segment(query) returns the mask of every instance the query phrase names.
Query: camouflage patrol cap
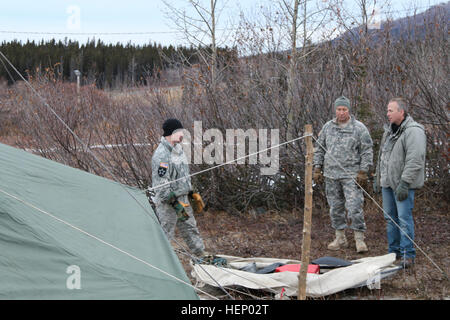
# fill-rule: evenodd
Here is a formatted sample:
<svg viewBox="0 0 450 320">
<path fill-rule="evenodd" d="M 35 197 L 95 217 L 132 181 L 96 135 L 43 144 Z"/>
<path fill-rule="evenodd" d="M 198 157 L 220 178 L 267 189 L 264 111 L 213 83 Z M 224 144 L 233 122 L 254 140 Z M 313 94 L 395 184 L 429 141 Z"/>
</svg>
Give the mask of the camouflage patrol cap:
<svg viewBox="0 0 450 320">
<path fill-rule="evenodd" d="M 350 103 L 350 102 L 348 98 L 344 96 L 340 96 L 342 97 L 337 98 L 334 103 L 334 110 L 336 110 L 336 108 L 340 106 L 344 106 L 347 107 L 351 112 Z"/>
</svg>

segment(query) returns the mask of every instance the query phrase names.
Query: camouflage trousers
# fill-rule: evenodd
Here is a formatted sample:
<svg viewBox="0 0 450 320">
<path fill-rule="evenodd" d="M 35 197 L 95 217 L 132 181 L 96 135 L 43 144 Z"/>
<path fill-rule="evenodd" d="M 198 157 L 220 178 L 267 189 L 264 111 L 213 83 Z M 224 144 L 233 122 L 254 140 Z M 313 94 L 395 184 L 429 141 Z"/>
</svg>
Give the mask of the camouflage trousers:
<svg viewBox="0 0 450 320">
<path fill-rule="evenodd" d="M 325 188 L 327 200 L 330 207 L 330 214 L 332 227 L 337 230 L 341 230 L 347 228 L 346 210 L 348 214 L 348 220 L 351 220 L 350 228 L 354 230 L 364 232 L 366 229 L 364 218 L 363 208 L 364 198 L 362 190 L 360 189 L 352 179 L 335 179 L 325 178 Z"/>
<path fill-rule="evenodd" d="M 184 208 L 190 217 L 185 221 L 177 221 L 176 213 L 174 209 L 171 205 L 164 203 L 156 204 L 156 213 L 163 229 L 169 241 L 174 238 L 175 231 L 175 227 L 177 227 L 192 254 L 199 256 L 198 255 L 202 254 L 205 248 L 202 238 L 201 238 L 191 206 Z M 187 196 L 183 196 L 178 199 L 184 203 L 190 204 Z"/>
</svg>

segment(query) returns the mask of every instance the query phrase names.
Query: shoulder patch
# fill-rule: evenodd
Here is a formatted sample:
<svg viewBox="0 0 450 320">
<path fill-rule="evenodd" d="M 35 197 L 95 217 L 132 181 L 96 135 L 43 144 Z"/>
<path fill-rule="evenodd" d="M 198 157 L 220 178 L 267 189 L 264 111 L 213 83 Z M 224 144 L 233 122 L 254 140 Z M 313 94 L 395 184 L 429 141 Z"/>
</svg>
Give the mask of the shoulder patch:
<svg viewBox="0 0 450 320">
<path fill-rule="evenodd" d="M 167 170 L 168 166 L 168 163 L 166 162 L 160 162 L 160 167 L 166 168 Z"/>
<path fill-rule="evenodd" d="M 166 173 L 169 165 L 168 164 L 167 162 L 160 162 L 159 168 L 158 169 L 158 173 L 159 177 L 163 177 Z"/>
</svg>

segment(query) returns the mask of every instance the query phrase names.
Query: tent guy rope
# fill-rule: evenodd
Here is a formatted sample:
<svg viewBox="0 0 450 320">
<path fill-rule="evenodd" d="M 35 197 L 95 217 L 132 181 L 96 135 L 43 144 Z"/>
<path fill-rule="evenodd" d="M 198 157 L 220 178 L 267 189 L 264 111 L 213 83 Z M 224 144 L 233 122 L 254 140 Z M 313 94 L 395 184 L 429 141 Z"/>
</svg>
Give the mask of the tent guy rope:
<svg viewBox="0 0 450 320">
<path fill-rule="evenodd" d="M 0 192 L 6 195 L 11 198 L 20 202 L 64 224 L 71 228 L 84 234 L 89 237 L 94 239 L 110 247 L 115 250 L 120 252 L 128 256 L 133 259 L 142 263 L 152 268 L 173 279 L 193 288 L 206 295 L 214 299 L 216 299 L 215 297 L 195 287 L 191 284 L 184 281 L 157 267 L 146 261 L 106 241 L 66 221 L 44 210 L 39 208 L 32 204 L 24 200 L 1 189 L 0 188 Z"/>
<path fill-rule="evenodd" d="M 37 210 L 94 239 L 116 250 L 161 272 L 166 275 L 179 281 L 215 299 L 216 298 L 207 293 L 202 291 L 191 284 L 187 283 L 141 259 L 111 244 L 106 241 L 95 236 L 41 209 L 0 189 L 1 192 Z M 90 149 L 73 131 L 64 121 L 48 104 L 45 100 L 20 73 L 0 50 L 0 55 L 6 60 L 13 69 L 39 98 L 43 101 L 45 105 L 52 113 L 64 126 L 85 149 L 89 151 L 93 157 L 113 178 L 117 182 L 119 181 L 115 176 L 97 157 Z M 150 191 L 159 188 L 177 181 L 189 178 L 235 162 L 258 154 L 303 139 L 312 135 L 308 134 L 279 144 L 239 158 L 196 172 L 188 176 L 160 185 L 147 189 Z M 438 270 L 447 277 L 445 273 L 426 253 L 417 243 L 410 239 L 414 244 Z M 355 182 L 363 191 L 376 205 L 380 209 L 385 213 L 383 209 L 370 194 L 353 179 Z M 125 188 L 124 189 L 136 202 L 145 212 L 149 213 L 145 207 Z M 193 258 L 193 255 L 175 239 L 168 239 L 173 240 L 185 251 L 187 255 Z M 314 140 L 326 151 L 326 150 L 313 135 Z M 393 222 L 402 232 L 406 234 L 394 220 Z M 332 157 L 344 171 L 346 171 L 337 160 Z M 151 218 L 156 219 L 153 215 L 149 214 Z M 222 287 L 221 289 L 229 296 L 229 295 Z"/>
<path fill-rule="evenodd" d="M 98 158 L 84 141 L 76 135 L 76 134 L 64 121 L 45 100 L 23 76 L 0 50 L 0 54 L 5 60 L 37 96 L 41 99 L 44 104 L 51 112 L 64 126 L 74 137 L 93 157 L 111 176 L 115 182 L 117 182 L 151 218 L 158 222 L 156 216 L 150 214 L 144 206 L 124 187 L 119 182 L 117 178 Z M 300 140 L 311 135 L 311 134 L 298 137 L 279 144 L 226 162 L 194 173 L 190 175 L 170 182 L 165 184 L 159 185 L 154 188 L 149 188 L 149 191 L 180 180 L 189 178 L 235 162 L 258 154 Z M 125 251 L 112 245 L 105 241 L 77 227 L 26 202 L 2 190 L 0 191 L 9 196 L 11 196 L 15 199 L 24 203 L 41 212 L 46 214 L 51 217 L 99 241 L 112 247 L 129 256 L 133 256 Z M 180 247 L 191 259 L 198 258 L 194 255 L 178 241 L 177 241 L 174 236 L 167 240 L 172 240 L 180 246 Z M 226 290 L 211 276 L 210 276 L 214 282 L 218 284 L 220 288 L 228 297 L 232 298 Z M 163 271 L 155 267 L 139 258 L 135 257 L 138 260 L 161 271 Z M 190 283 L 188 285 L 193 287 Z M 183 283 L 185 282 L 179 279 Z M 200 290 L 194 287 L 194 289 Z"/>
<path fill-rule="evenodd" d="M 355 178 L 351 178 L 355 183 L 355 184 L 359 186 L 367 197 L 372 200 L 375 204 L 382 212 L 386 216 L 398 227 L 401 232 L 405 234 L 408 239 L 416 246 L 433 265 L 444 275 L 444 277 L 448 279 L 447 275 L 426 253 L 407 233 L 407 232 L 402 229 L 385 211 L 371 195 L 359 184 L 358 183 Z M 329 153 L 327 149 L 314 137 L 313 138 L 321 148 L 323 148 L 327 153 L 340 167 L 342 169 L 347 173 L 351 175 L 336 159 L 331 153 Z"/>
<path fill-rule="evenodd" d="M 119 185 L 144 211 L 149 217 L 159 224 L 157 217 L 147 210 L 143 204 L 128 190 L 120 183 L 116 176 L 112 173 L 110 169 L 105 166 L 92 151 L 84 141 L 75 134 L 75 133 L 64 121 L 54 110 L 46 101 L 22 75 L 2 52 L 0 50 L 0 55 L 13 69 L 21 78 L 34 93 L 41 99 L 44 104 L 51 112 L 64 126 L 74 137 L 93 157 L 99 164 L 103 168 L 110 174 L 114 181 L 118 183 Z M 168 239 L 169 241 L 172 240 L 178 244 L 192 259 L 199 258 L 194 255 L 173 237 Z M 229 295 L 227 291 L 221 287 L 222 290 L 228 295 Z M 217 282 L 214 278 L 213 281 Z"/>
</svg>

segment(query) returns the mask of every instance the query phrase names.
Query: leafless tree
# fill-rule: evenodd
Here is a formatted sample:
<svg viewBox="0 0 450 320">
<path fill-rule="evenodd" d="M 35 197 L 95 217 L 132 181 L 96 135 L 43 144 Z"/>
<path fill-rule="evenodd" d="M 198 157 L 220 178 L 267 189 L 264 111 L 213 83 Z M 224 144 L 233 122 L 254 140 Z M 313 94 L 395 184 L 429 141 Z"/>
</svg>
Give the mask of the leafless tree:
<svg viewBox="0 0 450 320">
<path fill-rule="evenodd" d="M 236 48 L 229 50 L 217 47 L 217 65 L 221 69 L 213 91 L 210 80 L 210 59 L 200 60 L 196 65 L 176 66 L 182 75 L 180 88 L 150 87 L 128 89 L 123 92 L 98 90 L 94 85 L 83 86 L 78 96 L 75 85 L 65 82 L 50 72 L 33 74 L 31 83 L 45 100 L 62 118 L 84 143 L 80 143 L 48 110 L 45 104 L 21 82 L 0 90 L 1 110 L 8 110 L 8 126 L 17 138 L 16 145 L 29 149 L 51 159 L 110 178 L 110 174 L 93 157 L 94 153 L 119 181 L 145 189 L 151 182 L 151 157 L 161 137 L 161 124 L 167 117 L 178 117 L 189 131 L 195 121 L 201 121 L 204 129 L 216 128 L 225 135 L 225 129 L 280 129 L 280 142 L 286 141 L 285 133 L 290 125 L 294 133 L 301 133 L 306 123 L 313 124 L 316 135 L 325 122 L 333 116 L 332 105 L 336 97 L 344 93 L 352 100 L 357 118 L 362 118 L 369 128 L 377 150 L 386 119 L 386 105 L 391 97 L 404 96 L 410 103 L 412 116 L 426 126 L 428 142 L 427 169 L 426 199 L 448 199 L 448 103 L 449 97 L 447 16 L 439 13 L 426 19 L 425 29 L 410 18 L 410 29 L 406 29 L 404 37 L 393 38 L 388 21 L 381 30 L 369 30 L 363 51 L 360 38 L 353 42 L 343 38 L 334 41 L 309 43 L 299 30 L 295 33 L 302 38 L 302 47 L 297 50 L 297 44 L 288 35 L 293 29 L 292 19 L 288 20 L 279 7 L 265 7 L 257 19 L 243 16 L 235 33 Z M 263 176 L 260 172 L 262 165 L 248 163 L 224 166 L 194 177 L 193 182 L 210 206 L 236 212 L 258 207 L 295 210 L 303 201 L 304 144 L 300 141 L 288 150 L 280 150 L 279 172 L 271 176 Z M 299 11 L 296 25 L 302 27 L 304 9 L 303 2 L 297 2 Z M 193 173 L 212 166 L 208 164 L 193 164 L 190 169 Z M 278 5 L 294 4 L 290 8 L 295 9 L 295 2 L 282 1 Z M 287 57 L 296 51 L 297 63 Z M 292 122 L 288 122 L 288 115 L 293 110 Z M 292 94 L 291 106 L 287 103 L 289 94 Z M 203 141 L 205 147 L 210 141 Z"/>
</svg>

